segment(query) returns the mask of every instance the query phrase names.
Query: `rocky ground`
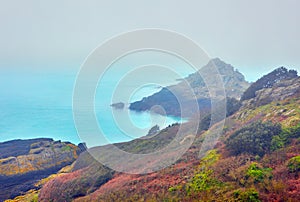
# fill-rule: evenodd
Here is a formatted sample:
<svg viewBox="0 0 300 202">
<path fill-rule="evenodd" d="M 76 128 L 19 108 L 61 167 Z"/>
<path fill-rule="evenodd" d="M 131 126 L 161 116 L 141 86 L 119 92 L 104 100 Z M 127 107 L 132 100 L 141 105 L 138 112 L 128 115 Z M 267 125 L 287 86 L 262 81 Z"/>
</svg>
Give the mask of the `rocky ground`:
<svg viewBox="0 0 300 202">
<path fill-rule="evenodd" d="M 52 139 L 40 138 L 42 139 L 22 140 L 16 140 L 0 143 L 0 152 L 1 156 L 0 163 L 0 201 L 6 199 L 15 197 L 33 188 L 36 182 L 56 172 L 65 166 L 73 163 L 78 157 L 78 156 L 82 151 L 82 146 L 81 148 L 71 143 L 67 142 L 55 141 Z"/>
</svg>

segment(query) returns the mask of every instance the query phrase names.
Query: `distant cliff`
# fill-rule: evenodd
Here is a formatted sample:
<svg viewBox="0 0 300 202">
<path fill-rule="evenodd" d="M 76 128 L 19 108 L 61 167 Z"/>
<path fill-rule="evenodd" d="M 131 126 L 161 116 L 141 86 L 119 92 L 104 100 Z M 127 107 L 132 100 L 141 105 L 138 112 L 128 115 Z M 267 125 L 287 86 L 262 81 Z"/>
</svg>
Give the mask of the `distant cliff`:
<svg viewBox="0 0 300 202">
<path fill-rule="evenodd" d="M 43 138 L 38 139 L 24 140 L 16 140 L 0 143 L 0 201 L 16 196 L 23 192 L 27 191 L 32 188 L 37 181 L 59 170 L 63 167 L 70 164 L 76 160 L 78 156 L 82 151 L 82 148 L 68 142 L 54 141 L 53 139 Z"/>
<path fill-rule="evenodd" d="M 216 75 L 209 72 L 215 67 L 218 71 L 220 75 L 223 82 L 225 92 L 227 97 L 234 98 L 239 100 L 243 93 L 250 85 L 245 79 L 241 73 L 234 69 L 234 67 L 222 61 L 218 58 L 215 58 L 197 72 L 191 74 L 186 78 L 182 81 L 176 85 L 170 86 L 164 88 L 160 91 L 148 97 L 146 97 L 139 101 L 130 104 L 130 109 L 137 111 L 145 111 L 152 110 L 154 105 L 159 105 L 163 107 L 167 115 L 181 116 L 181 109 L 180 104 L 184 104 L 185 108 L 183 109 L 186 115 L 191 116 L 196 110 L 188 107 L 190 102 L 195 102 L 192 100 L 197 99 L 200 111 L 204 112 L 209 111 L 211 99 L 218 99 L 218 90 L 220 91 L 224 89 L 217 89 L 213 92 L 209 91 L 204 80 L 200 75 L 206 75 L 205 80 L 209 80 L 212 81 L 216 80 Z M 186 94 L 189 90 L 185 84 L 184 86 L 185 81 L 189 84 L 193 91 L 195 95 L 195 98 Z M 177 94 L 181 96 L 181 103 L 179 103 L 176 97 L 172 92 L 177 92 Z M 156 113 L 160 113 L 159 111 Z"/>
</svg>

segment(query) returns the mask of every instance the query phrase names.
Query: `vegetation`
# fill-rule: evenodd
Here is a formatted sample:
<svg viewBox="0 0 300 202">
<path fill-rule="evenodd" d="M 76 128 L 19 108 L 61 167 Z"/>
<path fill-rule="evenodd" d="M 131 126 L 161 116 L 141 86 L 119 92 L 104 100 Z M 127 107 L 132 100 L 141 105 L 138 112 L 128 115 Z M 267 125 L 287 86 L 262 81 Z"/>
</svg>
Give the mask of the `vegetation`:
<svg viewBox="0 0 300 202">
<path fill-rule="evenodd" d="M 286 145 L 290 143 L 293 138 L 299 138 L 300 136 L 300 123 L 298 123 L 298 124 L 292 127 L 287 127 L 283 128 L 281 133 L 277 135 L 273 136 L 271 143 L 271 147 L 272 151 L 274 151 L 281 148 L 285 147 Z"/>
<path fill-rule="evenodd" d="M 238 130 L 231 135 L 226 142 L 227 147 L 234 155 L 238 155 L 243 153 L 247 153 L 255 155 L 263 156 L 263 155 L 271 150 L 271 144 L 273 137 L 281 133 L 281 126 L 278 124 L 274 124 L 270 122 L 264 122 L 258 121 L 253 123 Z"/>
<path fill-rule="evenodd" d="M 38 191 L 34 190 L 29 190 L 25 195 L 19 196 L 13 199 L 9 200 L 5 200 L 5 202 L 38 202 Z"/>
<path fill-rule="evenodd" d="M 149 138 L 144 139 L 142 138 L 133 140 L 133 141 L 125 143 L 120 143 L 114 144 L 118 147 L 123 150 L 127 152 L 134 153 L 144 153 L 144 154 L 156 151 L 162 148 L 167 145 L 173 140 L 177 133 L 179 128 L 179 125 L 180 124 L 176 123 L 164 129 L 160 130 L 158 134 L 153 136 L 149 136 Z"/>
<path fill-rule="evenodd" d="M 156 125 L 152 127 L 148 132 L 147 136 L 151 136 L 156 135 L 159 131 L 160 129 L 158 125 Z"/>
<path fill-rule="evenodd" d="M 300 170 L 300 156 L 296 156 L 292 158 L 288 161 L 288 168 L 290 172 L 299 172 Z"/>
<path fill-rule="evenodd" d="M 285 133 L 288 138 L 299 138 L 300 136 L 300 122 L 296 125 L 285 129 Z"/>
<path fill-rule="evenodd" d="M 239 110 L 241 106 L 241 102 L 234 98 L 231 98 L 227 97 L 226 100 L 226 117 L 230 116 Z M 201 132 L 203 130 L 208 130 L 211 124 L 213 125 L 214 124 L 224 118 L 225 117 L 217 116 L 217 120 L 215 120 L 215 123 L 211 123 L 211 114 L 207 114 L 201 119 L 199 124 L 198 131 Z M 217 109 L 216 111 L 218 111 Z M 218 118 L 219 117 L 221 118 Z"/>
<path fill-rule="evenodd" d="M 271 171 L 273 170 L 270 168 L 263 168 L 259 167 L 257 163 L 256 164 L 255 162 L 251 164 L 247 170 L 246 175 L 247 178 L 252 178 L 254 182 L 261 182 L 266 178 L 271 178 L 272 176 Z"/>
<path fill-rule="evenodd" d="M 206 156 L 199 161 L 199 151 L 205 137 L 209 137 L 210 133 L 202 130 L 209 130 L 211 115 L 204 116 L 199 125 L 201 132 L 187 135 L 195 135 L 195 141 L 185 154 L 171 166 L 149 174 L 132 175 L 114 172 L 98 163 L 86 152 L 80 155 L 70 173 L 64 174 L 53 179 L 44 185 L 39 196 L 39 201 L 71 201 L 75 199 L 79 201 L 183 201 L 199 202 L 214 201 L 242 201 L 246 202 L 273 201 L 300 201 L 299 181 L 300 161 L 300 101 L 298 91 L 294 91 L 292 95 L 282 100 L 273 100 L 262 105 L 247 105 L 247 103 L 240 109 L 241 102 L 233 99 L 227 99 L 226 129 L 213 149 L 207 152 Z M 161 148 L 168 144 L 175 136 L 180 126 L 179 124 L 175 124 L 159 131 L 157 127 L 153 128 L 153 134 L 158 131 L 157 135 L 151 135 L 146 138 L 137 139 L 129 142 L 116 144 L 120 149 L 132 153 L 149 153 Z M 274 87 L 274 91 L 284 91 L 283 87 L 277 88 L 275 84 L 281 80 L 295 77 L 295 72 L 281 68 L 270 76 L 263 79 L 257 84 L 255 91 L 265 88 Z M 99 150 L 101 155 L 106 155 L 103 150 Z"/>
<path fill-rule="evenodd" d="M 77 197 L 84 196 L 95 191 L 98 188 L 112 178 L 113 174 L 113 171 L 98 163 L 99 164 L 95 164 L 84 169 L 87 172 L 82 172 L 82 169 L 69 174 L 60 175 L 50 181 L 43 186 L 56 191 L 50 193 L 46 191 L 41 190 L 39 196 L 39 201 L 48 201 L 48 199 L 59 198 L 59 201 L 71 201 Z M 61 187 L 57 185 L 63 182 L 63 186 Z"/>
<path fill-rule="evenodd" d="M 204 116 L 201 120 L 199 124 L 198 131 L 201 132 L 203 130 L 208 130 L 210 126 L 211 120 L 211 114 L 207 114 L 209 115 Z"/>
<path fill-rule="evenodd" d="M 242 105 L 240 101 L 234 98 L 227 97 L 226 100 L 226 113 L 227 113 L 226 115 L 227 117 L 232 115 L 239 110 Z"/>
<path fill-rule="evenodd" d="M 280 135 L 276 135 L 272 137 L 271 146 L 271 150 L 274 151 L 278 149 L 283 148 L 287 141 L 286 137 L 284 137 L 283 133 L 278 134 Z"/>
<path fill-rule="evenodd" d="M 62 149 L 62 151 L 66 152 L 70 152 L 72 149 L 72 147 L 68 145 L 65 145 Z"/>
<path fill-rule="evenodd" d="M 191 181 L 187 184 L 186 188 L 187 192 L 189 195 L 194 194 L 196 194 L 200 192 L 207 191 L 216 187 L 220 186 L 220 182 L 213 177 L 213 170 L 209 167 L 213 164 L 218 160 L 219 156 L 216 152 L 216 150 L 211 150 L 207 155 L 207 156 L 202 159 L 199 166 L 199 169 L 195 174 Z"/>
<path fill-rule="evenodd" d="M 253 189 L 243 190 L 243 191 L 239 189 L 234 192 L 234 197 L 235 201 L 246 202 L 260 202 L 259 198 L 259 194 L 258 193 L 255 189 L 251 188 Z"/>
</svg>

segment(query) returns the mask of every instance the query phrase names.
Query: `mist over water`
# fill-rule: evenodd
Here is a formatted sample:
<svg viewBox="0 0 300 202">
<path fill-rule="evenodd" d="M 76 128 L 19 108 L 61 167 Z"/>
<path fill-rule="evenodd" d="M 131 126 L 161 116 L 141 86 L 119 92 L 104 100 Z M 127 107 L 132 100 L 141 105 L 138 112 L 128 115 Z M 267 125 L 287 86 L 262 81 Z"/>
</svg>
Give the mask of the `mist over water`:
<svg viewBox="0 0 300 202">
<path fill-rule="evenodd" d="M 73 120 L 72 107 L 72 98 L 73 88 L 77 72 L 63 71 L 27 71 L 19 72 L 2 70 L 0 77 L 0 142 L 16 139 L 25 139 L 43 137 L 48 137 L 57 140 L 69 141 L 77 144 L 83 141 L 78 136 Z M 162 128 L 176 122 L 180 122 L 181 119 L 177 117 L 165 117 L 155 114 L 151 114 L 147 112 L 139 113 L 130 111 L 125 108 L 122 110 L 109 107 L 112 102 L 111 98 L 116 82 L 120 75 L 116 75 L 114 79 L 111 73 L 98 84 L 102 87 L 98 89 L 95 98 L 95 110 L 99 124 L 109 142 L 117 142 L 128 141 L 146 135 L 148 131 L 153 125 L 158 124 Z M 132 94 L 131 101 L 138 100 L 160 90 L 160 87 L 156 85 L 147 85 L 142 87 Z M 121 120 L 128 120 L 128 114 L 135 128 L 127 128 L 127 130 L 119 129 L 114 120 L 114 116 Z M 92 137 L 88 142 L 88 146 L 102 145 L 100 141 L 97 141 L 97 137 Z M 122 85 L 121 88 L 126 89 L 132 84 Z M 88 131 L 89 126 L 87 123 L 86 127 Z"/>
<path fill-rule="evenodd" d="M 86 142 L 88 147 L 110 143 L 128 141 L 146 135 L 151 127 L 155 125 L 159 125 L 161 129 L 176 122 L 180 122 L 181 118 L 177 117 L 163 116 L 146 112 L 136 112 L 128 110 L 129 103 L 139 100 L 158 91 L 163 87 L 168 85 L 177 83 L 177 79 L 183 78 L 195 70 L 179 58 L 161 52 L 149 51 L 135 53 L 115 61 L 99 79 L 95 95 L 94 109 L 98 124 L 107 141 L 102 139 L 95 135 L 89 120 L 84 120 L 84 131 L 88 137 L 81 140 L 77 132 L 73 118 L 72 103 L 73 89 L 79 69 L 62 67 L 64 68 L 25 68 L 17 67 L 13 69 L 0 69 L 0 142 L 15 139 L 25 139 L 41 137 L 46 137 L 64 141 L 69 141 L 77 144 L 81 142 Z M 117 102 L 125 102 L 125 109 L 115 109 L 109 105 Z"/>
</svg>

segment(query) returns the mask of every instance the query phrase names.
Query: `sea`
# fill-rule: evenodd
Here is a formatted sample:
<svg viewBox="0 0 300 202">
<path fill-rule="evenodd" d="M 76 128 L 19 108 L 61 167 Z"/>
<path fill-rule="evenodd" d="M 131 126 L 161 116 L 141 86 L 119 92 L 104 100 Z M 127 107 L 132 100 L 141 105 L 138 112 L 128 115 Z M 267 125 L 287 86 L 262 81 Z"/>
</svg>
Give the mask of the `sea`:
<svg viewBox="0 0 300 202">
<path fill-rule="evenodd" d="M 0 68 L 0 142 L 16 139 L 28 139 L 41 137 L 64 141 L 68 141 L 76 144 L 84 142 L 90 147 L 111 143 L 115 143 L 129 141 L 146 135 L 153 126 L 158 125 L 161 129 L 175 123 L 180 123 L 186 121 L 179 117 L 166 116 L 155 114 L 148 112 L 135 112 L 128 109 L 129 103 L 140 100 L 144 97 L 151 95 L 167 85 L 177 84 L 181 79 L 196 71 L 189 64 L 176 57 L 156 51 L 157 52 L 140 52 L 135 54 L 129 55 L 124 59 L 120 59 L 109 66 L 99 78 L 94 100 L 94 112 L 96 116 L 99 130 L 106 141 L 93 134 L 91 123 L 82 116 L 83 130 L 87 133 L 91 132 L 91 135 L 82 135 L 82 126 L 80 132 L 74 122 L 73 109 L 73 93 L 75 84 L 81 68 L 84 68 L 84 64 L 75 66 L 69 65 L 37 66 L 18 66 L 11 68 Z M 117 109 L 110 106 L 114 102 L 123 102 L 126 106 L 122 109 Z"/>
<path fill-rule="evenodd" d="M 106 142 L 97 141 L 97 137 L 82 138 L 76 128 L 74 121 L 72 103 L 73 91 L 78 73 L 78 69 L 67 69 L 61 70 L 57 69 L 53 70 L 45 69 L 12 69 L 5 70 L 1 69 L 0 82 L 0 142 L 16 139 L 27 139 L 43 137 L 56 140 L 67 141 L 77 144 L 84 141 L 90 147 L 107 144 Z M 113 93 L 116 92 L 116 86 L 119 92 L 125 92 L 134 85 L 134 82 L 118 82 L 124 77 L 125 71 L 113 71 L 105 77 L 99 82 L 95 96 L 95 112 L 99 126 L 105 135 L 109 143 L 114 143 L 128 141 L 146 135 L 151 127 L 158 125 L 161 129 L 175 123 L 179 123 L 183 121 L 180 117 L 164 116 L 147 112 L 137 112 L 128 110 L 128 104 L 159 91 L 163 86 L 178 82 L 178 77 L 170 77 L 161 73 L 155 77 L 161 76 L 161 80 L 165 82 L 161 84 L 147 82 L 137 88 L 132 93 L 129 100 L 122 100 L 120 96 L 120 102 L 125 102 L 125 106 L 122 110 L 111 107 Z M 122 128 L 123 123 L 129 121 L 132 127 Z M 181 75 L 186 75 L 190 72 L 183 71 Z M 136 79 L 136 75 L 133 75 L 132 81 Z M 146 77 L 144 73 L 140 80 Z M 89 128 L 89 122 L 84 127 Z"/>
</svg>

